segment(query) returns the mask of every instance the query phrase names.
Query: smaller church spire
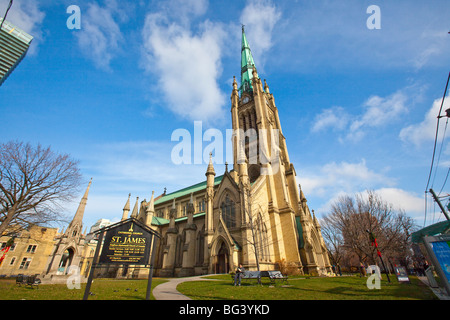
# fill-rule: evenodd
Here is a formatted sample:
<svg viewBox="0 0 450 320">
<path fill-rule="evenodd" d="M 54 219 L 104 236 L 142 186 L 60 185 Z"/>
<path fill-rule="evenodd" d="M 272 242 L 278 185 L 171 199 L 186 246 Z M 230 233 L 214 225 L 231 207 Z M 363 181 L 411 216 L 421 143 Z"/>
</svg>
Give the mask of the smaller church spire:
<svg viewBox="0 0 450 320">
<path fill-rule="evenodd" d="M 126 203 L 123 209 L 122 221 L 127 219 L 128 218 L 128 214 L 130 210 L 130 202 L 131 192 L 128 196 L 127 202 Z"/>
<path fill-rule="evenodd" d="M 237 77 L 233 76 L 233 90 L 237 90 L 238 89 L 237 84 L 236 78 Z"/>
<path fill-rule="evenodd" d="M 131 216 L 129 217 L 134 218 L 136 219 L 138 216 L 138 207 L 139 197 L 136 197 L 136 200 L 135 205 L 132 212 Z"/>
<path fill-rule="evenodd" d="M 127 202 L 126 203 L 123 209 L 124 210 L 126 210 L 130 211 L 130 201 L 131 193 L 129 193 Z"/>
<path fill-rule="evenodd" d="M 151 226 L 151 225 L 155 211 L 154 206 L 154 191 L 152 191 L 152 195 L 149 203 L 146 209 L 145 224 L 149 226 Z"/>
<path fill-rule="evenodd" d="M 89 191 L 92 183 L 92 178 L 91 178 L 88 185 L 86 190 L 85 191 L 84 195 L 81 200 L 75 215 L 73 220 L 72 223 L 78 222 L 80 225 L 83 219 L 84 213 L 88 198 Z"/>
<path fill-rule="evenodd" d="M 149 212 L 153 213 L 155 212 L 154 203 L 154 191 L 152 191 L 152 195 L 148 206 L 147 207 L 146 211 Z"/>
<path fill-rule="evenodd" d="M 299 186 L 300 194 L 300 199 L 303 203 L 303 201 L 305 202 L 307 201 L 302 189 L 300 184 L 297 186 Z"/>
<path fill-rule="evenodd" d="M 267 83 L 265 78 L 264 81 L 264 91 L 269 94 L 270 93 L 268 84 Z"/>
<path fill-rule="evenodd" d="M 215 175 L 215 172 L 214 167 L 212 161 L 212 154 L 210 151 L 210 158 L 207 170 L 206 175 L 207 176 L 211 174 Z"/>
</svg>

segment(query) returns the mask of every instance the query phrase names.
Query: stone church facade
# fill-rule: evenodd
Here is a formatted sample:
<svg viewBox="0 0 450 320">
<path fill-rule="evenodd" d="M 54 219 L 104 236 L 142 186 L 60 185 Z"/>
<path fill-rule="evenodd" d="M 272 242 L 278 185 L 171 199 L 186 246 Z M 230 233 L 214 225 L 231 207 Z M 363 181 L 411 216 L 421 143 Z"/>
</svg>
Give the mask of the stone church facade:
<svg viewBox="0 0 450 320">
<path fill-rule="evenodd" d="M 132 217 L 144 223 L 162 235 L 157 246 L 154 275 L 162 277 L 178 277 L 234 271 L 240 263 L 248 270 L 277 270 L 281 262 L 288 264 L 298 272 L 319 275 L 330 273 L 331 267 L 318 221 L 308 207 L 306 198 L 296 182 L 294 165 L 290 161 L 286 143 L 274 98 L 266 82 L 259 78 L 243 28 L 242 33 L 241 73 L 240 86 L 234 78 L 231 96 L 231 112 L 233 132 L 233 169 L 228 171 L 228 164 L 223 175 L 216 175 L 211 155 L 205 174 L 205 180 L 201 182 L 168 194 L 152 195 L 150 201 L 136 199 L 132 211 L 130 205 L 130 195 L 124 207 L 122 220 Z M 18 259 L 30 263 L 30 272 L 41 274 L 43 282 L 65 283 L 70 275 L 69 266 L 77 266 L 83 282 L 91 267 L 97 240 L 82 230 L 82 222 L 92 178 L 72 221 L 64 232 L 58 233 L 54 230 L 47 238 L 53 238 L 53 243 L 37 248 L 45 251 L 41 263 L 37 263 L 28 256 Z M 111 276 L 119 278 L 144 277 L 148 270 L 130 266 L 122 268 L 110 267 L 96 271 L 96 276 Z M 16 272 L 25 273 L 20 267 L 14 268 L 13 257 L 2 268 L 12 274 Z"/>
<path fill-rule="evenodd" d="M 280 261 L 293 265 L 300 273 L 325 274 L 332 271 L 319 223 L 308 207 L 306 198 L 296 182 L 294 165 L 290 162 L 286 141 L 283 135 L 274 96 L 270 92 L 267 83 L 259 78 L 243 28 L 242 33 L 241 78 L 240 87 L 235 78 L 231 95 L 231 111 L 233 131 L 233 169 L 229 171 L 227 166 L 223 175 L 217 175 L 211 158 L 205 173 L 205 181 L 169 194 L 164 193 L 156 198 L 153 192 L 150 201 L 139 202 L 138 197 L 130 215 L 130 197 L 123 210 L 123 220 L 132 217 L 145 223 L 163 235 L 156 252 L 155 275 L 163 277 L 182 276 L 216 273 L 226 273 L 234 270 L 241 263 L 247 270 L 276 270 Z"/>
</svg>

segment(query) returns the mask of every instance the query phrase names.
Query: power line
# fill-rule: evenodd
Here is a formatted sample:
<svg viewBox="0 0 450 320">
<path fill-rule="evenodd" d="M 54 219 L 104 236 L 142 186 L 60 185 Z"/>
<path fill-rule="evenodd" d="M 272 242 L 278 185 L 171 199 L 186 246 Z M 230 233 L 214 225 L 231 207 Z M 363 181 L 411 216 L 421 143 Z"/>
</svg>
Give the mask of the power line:
<svg viewBox="0 0 450 320">
<path fill-rule="evenodd" d="M 448 124 L 448 117 L 445 126 L 443 135 L 440 148 L 439 153 L 437 160 L 436 167 L 436 171 L 435 169 L 432 185 L 433 187 L 434 183 L 436 176 L 438 170 L 437 169 L 439 166 L 440 159 L 444 143 L 446 132 Z"/>
<path fill-rule="evenodd" d="M 6 19 L 8 13 L 13 3 L 13 0 L 10 0 L 9 4 L 6 11 L 3 19 L 0 25 L 0 30 L 1 30 L 3 23 Z"/>
<path fill-rule="evenodd" d="M 450 171 L 450 166 L 447 172 L 446 177 L 444 181 L 443 185 L 440 190 L 439 192 L 439 196 L 443 190 L 444 187 L 447 181 L 447 179 L 449 175 Z"/>
<path fill-rule="evenodd" d="M 448 77 L 443 96 L 440 108 L 437 119 L 436 131 L 435 136 L 434 145 L 430 170 L 428 178 L 427 185 L 425 191 L 425 210 L 424 225 L 425 227 L 427 211 L 426 210 L 426 200 L 427 198 L 426 193 L 427 193 L 433 169 L 434 163 L 435 154 L 439 128 L 439 123 L 444 102 L 449 82 L 450 78 L 450 71 Z"/>
</svg>

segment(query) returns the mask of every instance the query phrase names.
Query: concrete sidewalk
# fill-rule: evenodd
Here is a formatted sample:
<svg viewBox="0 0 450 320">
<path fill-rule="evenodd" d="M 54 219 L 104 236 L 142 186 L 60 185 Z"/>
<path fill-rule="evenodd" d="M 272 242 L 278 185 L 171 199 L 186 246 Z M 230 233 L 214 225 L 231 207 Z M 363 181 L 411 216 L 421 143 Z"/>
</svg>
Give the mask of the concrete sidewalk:
<svg viewBox="0 0 450 320">
<path fill-rule="evenodd" d="M 435 288 L 431 286 L 426 276 L 418 276 L 418 279 L 428 286 L 433 292 L 440 300 L 450 300 L 450 296 L 449 296 L 444 288 Z"/>
<path fill-rule="evenodd" d="M 159 285 L 154 288 L 152 292 L 156 300 L 193 300 L 188 297 L 182 294 L 176 289 L 178 285 L 183 282 L 190 281 L 218 281 L 215 279 L 205 279 L 204 277 L 209 275 L 204 275 L 200 276 L 196 276 L 183 278 L 175 278 L 171 279 L 167 282 Z"/>
</svg>

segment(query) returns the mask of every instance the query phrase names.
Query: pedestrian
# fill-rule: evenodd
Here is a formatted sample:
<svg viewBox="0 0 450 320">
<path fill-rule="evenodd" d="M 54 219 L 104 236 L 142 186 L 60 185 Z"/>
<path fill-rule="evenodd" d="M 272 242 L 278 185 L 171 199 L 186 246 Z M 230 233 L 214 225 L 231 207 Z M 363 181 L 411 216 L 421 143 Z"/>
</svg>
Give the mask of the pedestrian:
<svg viewBox="0 0 450 320">
<path fill-rule="evenodd" d="M 365 277 L 366 275 L 366 270 L 364 265 L 361 261 L 360 264 L 360 276 Z"/>
<path fill-rule="evenodd" d="M 241 283 L 241 279 L 243 274 L 245 270 L 241 263 L 239 266 L 236 270 L 234 281 L 234 286 L 238 285 L 237 284 L 237 282 L 240 287 Z"/>
<path fill-rule="evenodd" d="M 337 266 L 338 272 L 340 276 L 342 276 L 342 272 L 340 264 L 338 262 Z"/>
</svg>

